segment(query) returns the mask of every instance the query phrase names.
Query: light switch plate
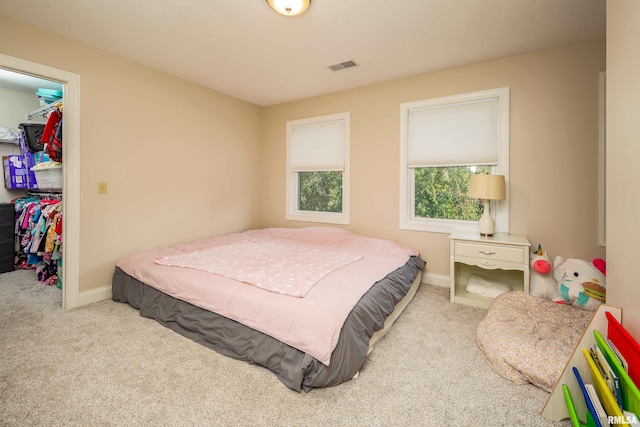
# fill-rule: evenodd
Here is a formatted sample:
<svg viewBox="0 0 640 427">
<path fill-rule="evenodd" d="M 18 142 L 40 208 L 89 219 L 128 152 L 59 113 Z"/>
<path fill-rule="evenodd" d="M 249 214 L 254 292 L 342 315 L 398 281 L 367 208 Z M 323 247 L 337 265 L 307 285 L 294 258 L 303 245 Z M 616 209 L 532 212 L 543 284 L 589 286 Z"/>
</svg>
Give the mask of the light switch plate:
<svg viewBox="0 0 640 427">
<path fill-rule="evenodd" d="M 107 183 L 105 182 L 99 182 L 98 185 L 98 194 L 107 194 Z"/>
</svg>

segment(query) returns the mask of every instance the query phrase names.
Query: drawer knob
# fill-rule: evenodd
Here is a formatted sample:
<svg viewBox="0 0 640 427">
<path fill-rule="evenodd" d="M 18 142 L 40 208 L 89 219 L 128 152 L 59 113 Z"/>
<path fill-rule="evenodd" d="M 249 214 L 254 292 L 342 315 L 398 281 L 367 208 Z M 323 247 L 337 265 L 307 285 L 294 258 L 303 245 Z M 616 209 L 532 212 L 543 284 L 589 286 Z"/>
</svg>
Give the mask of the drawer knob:
<svg viewBox="0 0 640 427">
<path fill-rule="evenodd" d="M 479 262 L 479 264 L 490 267 L 496 266 L 496 263 L 485 261 L 481 261 L 483 262 Z"/>
<path fill-rule="evenodd" d="M 495 254 L 495 252 L 480 250 L 479 251 L 480 253 L 486 255 L 491 255 Z"/>
</svg>

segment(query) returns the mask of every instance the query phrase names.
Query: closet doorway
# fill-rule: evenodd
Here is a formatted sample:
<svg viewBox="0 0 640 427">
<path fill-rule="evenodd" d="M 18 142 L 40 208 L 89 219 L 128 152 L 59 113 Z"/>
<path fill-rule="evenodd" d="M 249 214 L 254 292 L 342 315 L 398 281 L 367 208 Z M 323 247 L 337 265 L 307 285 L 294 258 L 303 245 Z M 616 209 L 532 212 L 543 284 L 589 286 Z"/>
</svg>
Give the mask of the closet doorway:
<svg viewBox="0 0 640 427">
<path fill-rule="evenodd" d="M 62 286 L 63 308 L 67 309 L 83 305 L 79 289 L 79 244 L 80 204 L 80 76 L 73 73 L 6 55 L 0 54 L 0 69 L 11 72 L 60 83 L 62 87 L 64 101 L 63 130 L 63 183 L 62 187 L 64 220 L 62 233 L 63 249 L 62 275 L 64 282 Z"/>
</svg>

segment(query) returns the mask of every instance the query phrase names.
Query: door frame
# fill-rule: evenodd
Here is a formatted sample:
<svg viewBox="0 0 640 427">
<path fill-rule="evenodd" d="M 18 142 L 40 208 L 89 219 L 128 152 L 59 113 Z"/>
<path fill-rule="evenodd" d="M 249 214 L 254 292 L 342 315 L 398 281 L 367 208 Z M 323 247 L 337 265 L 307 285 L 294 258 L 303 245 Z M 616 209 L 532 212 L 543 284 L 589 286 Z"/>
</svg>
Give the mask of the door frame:
<svg viewBox="0 0 640 427">
<path fill-rule="evenodd" d="M 80 75 L 66 71 L 6 55 L 0 53 L 0 68 L 15 72 L 58 82 L 63 85 L 64 107 L 63 124 L 63 219 L 63 259 L 62 272 L 63 284 L 62 289 L 64 309 L 74 308 L 80 305 L 79 279 L 79 242 L 80 220 Z"/>
</svg>

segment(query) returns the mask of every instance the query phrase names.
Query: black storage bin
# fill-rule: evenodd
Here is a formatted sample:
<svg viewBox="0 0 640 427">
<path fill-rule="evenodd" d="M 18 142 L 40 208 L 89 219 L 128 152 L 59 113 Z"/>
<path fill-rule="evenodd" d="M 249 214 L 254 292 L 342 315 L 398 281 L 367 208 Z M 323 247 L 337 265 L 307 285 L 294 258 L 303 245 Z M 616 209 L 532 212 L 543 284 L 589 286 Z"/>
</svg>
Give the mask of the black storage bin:
<svg viewBox="0 0 640 427">
<path fill-rule="evenodd" d="M 0 203 L 0 223 L 11 222 L 15 222 L 15 205 L 12 203 Z M 0 237 L 4 237 L 6 234 L 2 234 Z M 13 230 L 12 233 L 13 235 Z"/>
<path fill-rule="evenodd" d="M 0 203 L 0 273 L 8 272 L 15 270 L 14 262 L 15 250 L 15 206 L 11 203 Z"/>
<path fill-rule="evenodd" d="M 4 238 L 0 239 L 0 257 L 9 256 L 13 256 L 14 252 L 15 237 L 10 237 L 12 238 Z"/>
<path fill-rule="evenodd" d="M 13 236 L 15 233 L 15 222 L 7 222 L 1 221 L 0 224 L 0 239 L 4 240 L 8 236 L 14 237 Z"/>
<path fill-rule="evenodd" d="M 9 256 L 4 256 L 0 257 L 0 273 L 10 272 L 15 270 L 14 259 L 14 255 L 7 255 Z"/>
<path fill-rule="evenodd" d="M 18 125 L 24 132 L 28 150 L 34 152 L 42 151 L 44 147 L 42 140 L 41 140 L 45 125 L 36 123 L 22 123 Z"/>
</svg>

